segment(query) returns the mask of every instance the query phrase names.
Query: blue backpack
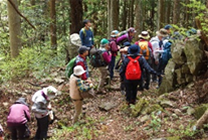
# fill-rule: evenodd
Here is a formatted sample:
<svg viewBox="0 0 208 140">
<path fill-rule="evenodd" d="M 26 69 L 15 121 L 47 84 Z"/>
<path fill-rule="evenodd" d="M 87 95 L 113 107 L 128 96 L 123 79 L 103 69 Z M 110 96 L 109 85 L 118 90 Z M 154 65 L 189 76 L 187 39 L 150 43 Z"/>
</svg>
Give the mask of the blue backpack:
<svg viewBox="0 0 208 140">
<path fill-rule="evenodd" d="M 163 48 L 163 52 L 164 51 L 162 54 L 161 63 L 166 66 L 170 58 L 172 58 L 171 51 L 171 47 L 172 43 L 168 41 L 169 42 L 166 42 Z"/>
</svg>

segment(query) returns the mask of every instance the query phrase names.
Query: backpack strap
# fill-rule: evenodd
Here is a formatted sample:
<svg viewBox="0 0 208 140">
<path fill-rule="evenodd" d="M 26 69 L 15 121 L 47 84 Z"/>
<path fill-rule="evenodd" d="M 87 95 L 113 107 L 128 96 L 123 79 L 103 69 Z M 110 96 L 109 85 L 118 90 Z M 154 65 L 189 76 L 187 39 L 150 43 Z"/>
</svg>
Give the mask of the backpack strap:
<svg viewBox="0 0 208 140">
<path fill-rule="evenodd" d="M 133 60 L 137 60 L 141 57 L 139 56 L 135 57 L 137 58 L 133 58 L 129 56 L 128 57 L 130 61 Z"/>
</svg>

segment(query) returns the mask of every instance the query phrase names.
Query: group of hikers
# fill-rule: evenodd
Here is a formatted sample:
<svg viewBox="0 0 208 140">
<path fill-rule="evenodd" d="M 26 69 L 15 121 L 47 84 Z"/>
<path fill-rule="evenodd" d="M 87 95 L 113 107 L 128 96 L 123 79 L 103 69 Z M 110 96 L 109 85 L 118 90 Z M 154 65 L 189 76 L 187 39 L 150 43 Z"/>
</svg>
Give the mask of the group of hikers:
<svg viewBox="0 0 208 140">
<path fill-rule="evenodd" d="M 170 57 L 171 59 L 171 50 L 170 31 L 172 27 L 171 25 L 167 25 L 163 28 L 156 32 L 156 36 L 151 38 L 148 31 L 143 31 L 138 35 L 139 40 L 133 42 L 136 31 L 132 26 L 124 32 L 120 32 L 117 30 L 112 31 L 109 39 L 103 38 L 100 42 L 100 49 L 95 48 L 93 33 L 91 27 L 91 22 L 88 20 L 84 20 L 84 27 L 80 30 L 79 35 L 81 43 L 78 49 L 78 55 L 69 62 L 66 69 L 66 74 L 69 79 L 70 91 L 70 97 L 73 103 L 75 110 L 73 118 L 73 123 L 77 122 L 82 113 L 83 101 L 86 98 L 91 98 L 95 97 L 96 93 L 104 93 L 106 85 L 112 84 L 115 79 L 114 70 L 119 71 L 121 92 L 125 97 L 127 105 L 135 104 L 136 102 L 137 91 L 146 89 L 147 91 L 150 87 L 150 81 L 158 83 L 158 88 L 162 81 L 162 75 Z M 37 123 L 37 130 L 34 139 L 39 140 L 47 139 L 47 135 L 49 124 L 53 121 L 54 117 L 50 101 L 61 93 L 53 86 L 49 86 L 36 92 L 32 97 L 33 104 L 31 109 L 35 116 Z M 11 133 L 11 139 L 14 140 L 18 139 L 22 140 L 30 136 L 30 131 L 27 124 L 31 119 L 29 106 L 27 103 L 25 98 L 20 98 L 10 107 L 7 119 L 7 125 Z M 90 77 L 89 64 L 99 69 L 100 73 L 99 84 L 93 83 Z M 3 129 L 0 125 L 0 139 L 3 139 Z M 116 63 L 116 57 L 120 57 Z"/>
</svg>

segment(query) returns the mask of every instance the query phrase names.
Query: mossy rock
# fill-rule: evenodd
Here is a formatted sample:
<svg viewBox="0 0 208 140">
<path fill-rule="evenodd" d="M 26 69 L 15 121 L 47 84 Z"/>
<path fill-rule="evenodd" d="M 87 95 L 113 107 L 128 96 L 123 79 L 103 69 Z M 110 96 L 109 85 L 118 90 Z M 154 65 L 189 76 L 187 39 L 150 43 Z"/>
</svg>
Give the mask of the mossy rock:
<svg viewBox="0 0 208 140">
<path fill-rule="evenodd" d="M 195 110 L 194 115 L 196 119 L 199 119 L 205 112 L 208 108 L 208 104 L 203 104 L 195 108 Z"/>
<path fill-rule="evenodd" d="M 132 116 L 136 117 L 140 114 L 143 109 L 144 108 L 150 103 L 146 100 L 142 98 L 140 98 L 138 102 L 134 105 L 131 106 L 131 110 L 132 108 L 131 113 Z"/>
<path fill-rule="evenodd" d="M 158 104 L 154 104 L 152 105 L 146 106 L 141 112 L 141 114 L 150 114 L 155 111 L 163 111 L 163 108 Z"/>
</svg>

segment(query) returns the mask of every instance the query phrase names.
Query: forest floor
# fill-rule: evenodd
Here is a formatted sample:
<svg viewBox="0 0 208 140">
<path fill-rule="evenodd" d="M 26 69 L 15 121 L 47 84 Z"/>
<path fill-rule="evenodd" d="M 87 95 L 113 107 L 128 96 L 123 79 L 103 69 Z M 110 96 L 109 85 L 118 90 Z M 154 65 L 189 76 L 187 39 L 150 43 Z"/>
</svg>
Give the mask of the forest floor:
<svg viewBox="0 0 208 140">
<path fill-rule="evenodd" d="M 192 131 L 192 126 L 197 120 L 194 116 L 187 112 L 199 104 L 198 99 L 199 98 L 197 89 L 200 89 L 200 82 L 207 82 L 207 78 L 202 78 L 197 83 L 189 85 L 189 88 L 179 89 L 173 92 L 166 94 L 173 104 L 163 107 L 163 111 L 156 112 L 149 114 L 139 114 L 134 116 L 130 113 L 134 106 L 130 108 L 126 107 L 125 98 L 119 90 L 119 82 L 118 73 L 116 73 L 116 80 L 112 82 L 111 86 L 106 89 L 106 94 L 99 94 L 93 99 L 86 99 L 84 102 L 84 106 L 86 114 L 80 119 L 79 123 L 72 125 L 72 119 L 74 111 L 73 105 L 69 96 L 69 87 L 67 82 L 63 80 L 64 78 L 64 70 L 61 68 L 55 70 L 46 78 L 38 80 L 31 75 L 27 78 L 21 79 L 14 82 L 8 82 L 0 86 L 0 122 L 5 130 L 5 139 L 9 138 L 8 130 L 6 127 L 6 118 L 8 114 L 9 108 L 19 97 L 26 97 L 30 106 L 32 105 L 31 98 L 34 93 L 44 87 L 49 85 L 53 85 L 63 92 L 62 94 L 52 101 L 52 106 L 57 118 L 53 124 L 49 126 L 49 130 L 48 134 L 51 139 L 56 140 L 56 139 L 63 140 L 87 139 L 100 140 L 151 140 L 160 138 L 175 140 L 179 139 L 190 140 L 204 140 L 208 139 L 208 129 L 196 132 Z M 151 84 L 150 90 L 138 91 L 138 98 L 147 100 L 151 102 L 157 101 L 160 97 L 157 96 L 157 90 L 154 88 L 156 84 Z M 30 137 L 34 137 L 36 126 L 36 121 L 33 113 L 31 113 L 32 121 L 28 123 L 32 133 Z M 92 78 L 95 84 L 98 82 L 98 77 L 99 73 L 97 70 L 93 70 Z M 111 106 L 107 110 L 102 105 L 107 104 Z M 208 101 L 202 101 L 202 103 L 208 103 Z M 195 88 L 197 84 L 199 88 Z"/>
</svg>

